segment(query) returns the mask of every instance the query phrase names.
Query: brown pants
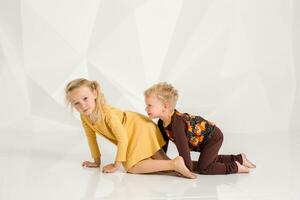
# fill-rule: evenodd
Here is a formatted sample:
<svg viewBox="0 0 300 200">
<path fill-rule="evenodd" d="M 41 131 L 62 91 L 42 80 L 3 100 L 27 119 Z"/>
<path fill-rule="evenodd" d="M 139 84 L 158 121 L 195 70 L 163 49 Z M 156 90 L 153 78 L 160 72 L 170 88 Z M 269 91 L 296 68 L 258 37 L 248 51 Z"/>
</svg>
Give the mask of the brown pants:
<svg viewBox="0 0 300 200">
<path fill-rule="evenodd" d="M 237 164 L 234 162 L 236 161 L 242 164 L 242 158 L 241 154 L 235 155 L 218 155 L 219 150 L 223 142 L 223 134 L 219 128 L 215 126 L 213 134 L 212 135 L 203 146 L 201 150 L 201 153 L 199 157 L 198 162 L 193 162 L 194 166 L 194 171 L 195 171 L 201 174 L 226 174 L 237 173 L 238 169 Z"/>
</svg>

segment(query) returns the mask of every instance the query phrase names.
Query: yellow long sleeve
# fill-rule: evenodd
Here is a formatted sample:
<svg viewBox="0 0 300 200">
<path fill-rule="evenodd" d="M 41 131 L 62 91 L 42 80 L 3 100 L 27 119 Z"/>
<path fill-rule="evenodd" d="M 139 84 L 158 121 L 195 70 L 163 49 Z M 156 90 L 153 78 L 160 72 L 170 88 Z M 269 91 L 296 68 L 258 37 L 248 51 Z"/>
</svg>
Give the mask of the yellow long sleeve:
<svg viewBox="0 0 300 200">
<path fill-rule="evenodd" d="M 128 144 L 128 135 L 125 128 L 122 124 L 120 120 L 117 116 L 117 115 L 112 112 L 108 112 L 107 114 L 106 112 L 106 122 L 108 126 L 109 126 L 117 141 L 117 151 L 115 161 L 123 162 L 126 161 L 127 148 Z"/>
<path fill-rule="evenodd" d="M 99 146 L 97 142 L 96 135 L 95 131 L 89 126 L 83 118 L 81 115 L 81 119 L 82 123 L 87 139 L 89 147 L 92 157 L 96 160 L 100 160 L 100 153 Z"/>
</svg>

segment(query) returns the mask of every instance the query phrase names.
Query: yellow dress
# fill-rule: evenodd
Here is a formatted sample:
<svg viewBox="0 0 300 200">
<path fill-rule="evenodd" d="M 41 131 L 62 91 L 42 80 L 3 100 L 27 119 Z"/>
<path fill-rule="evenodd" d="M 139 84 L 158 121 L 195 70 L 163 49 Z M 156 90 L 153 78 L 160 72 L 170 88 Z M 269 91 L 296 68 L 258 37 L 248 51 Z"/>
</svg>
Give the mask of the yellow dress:
<svg viewBox="0 0 300 200">
<path fill-rule="evenodd" d="M 123 111 L 105 104 L 103 107 L 103 119 L 98 121 L 94 124 L 92 124 L 87 116 L 82 114 L 81 119 L 87 138 L 92 157 L 95 159 L 100 159 L 100 150 L 96 138 L 96 133 L 101 135 L 116 145 L 117 145 L 117 151 L 115 161 L 121 161 L 126 172 L 137 163 L 142 160 L 149 158 L 165 144 L 164 140 L 159 129 L 153 121 L 147 117 L 141 114 L 135 112 Z"/>
</svg>

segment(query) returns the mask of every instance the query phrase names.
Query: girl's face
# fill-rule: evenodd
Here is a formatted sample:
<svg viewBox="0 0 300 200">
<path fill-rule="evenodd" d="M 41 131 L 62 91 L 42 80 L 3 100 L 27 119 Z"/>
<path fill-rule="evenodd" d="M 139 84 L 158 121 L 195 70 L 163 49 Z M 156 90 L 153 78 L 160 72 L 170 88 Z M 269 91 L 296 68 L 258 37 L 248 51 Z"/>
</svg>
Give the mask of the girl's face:
<svg viewBox="0 0 300 200">
<path fill-rule="evenodd" d="M 95 108 L 95 100 L 97 96 L 95 89 L 93 92 L 90 88 L 83 86 L 72 90 L 69 94 L 71 103 L 80 114 L 84 114 L 89 115 L 92 113 Z"/>
<path fill-rule="evenodd" d="M 165 107 L 163 103 L 155 96 L 153 95 L 154 96 L 145 97 L 145 102 L 146 106 L 145 110 L 147 113 L 150 119 L 161 118 L 163 115 L 165 111 Z"/>
</svg>

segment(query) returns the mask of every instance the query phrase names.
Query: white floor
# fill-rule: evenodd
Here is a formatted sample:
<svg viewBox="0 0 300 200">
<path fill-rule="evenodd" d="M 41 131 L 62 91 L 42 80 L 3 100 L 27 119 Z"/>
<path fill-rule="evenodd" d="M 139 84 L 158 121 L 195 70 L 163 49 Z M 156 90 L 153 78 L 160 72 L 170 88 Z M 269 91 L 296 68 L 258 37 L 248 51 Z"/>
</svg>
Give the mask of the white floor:
<svg viewBox="0 0 300 200">
<path fill-rule="evenodd" d="M 0 200 L 41 199 L 45 200 L 52 199 L 70 199 L 75 200 L 108 199 L 208 199 L 233 200 L 237 199 L 266 200 L 281 200 L 300 199 L 300 171 L 300 163 L 299 159 L 300 149 L 300 133 L 261 133 L 260 137 L 254 137 L 250 135 L 241 135 L 230 133 L 225 133 L 225 140 L 220 153 L 231 153 L 245 152 L 251 160 L 259 166 L 248 174 L 220 175 L 198 175 L 196 181 L 172 176 L 165 174 L 138 175 L 126 174 L 122 171 L 112 174 L 102 174 L 99 169 L 85 169 L 81 167 L 81 162 L 90 157 L 83 133 L 79 132 L 48 132 L 44 131 L 30 132 L 5 132 L 1 131 L 0 150 Z M 113 160 L 115 148 L 110 144 L 99 139 L 103 156 L 102 161 L 105 164 Z M 174 146 L 171 146 L 170 157 L 175 156 Z M 192 155 L 197 158 L 197 153 Z"/>
</svg>

